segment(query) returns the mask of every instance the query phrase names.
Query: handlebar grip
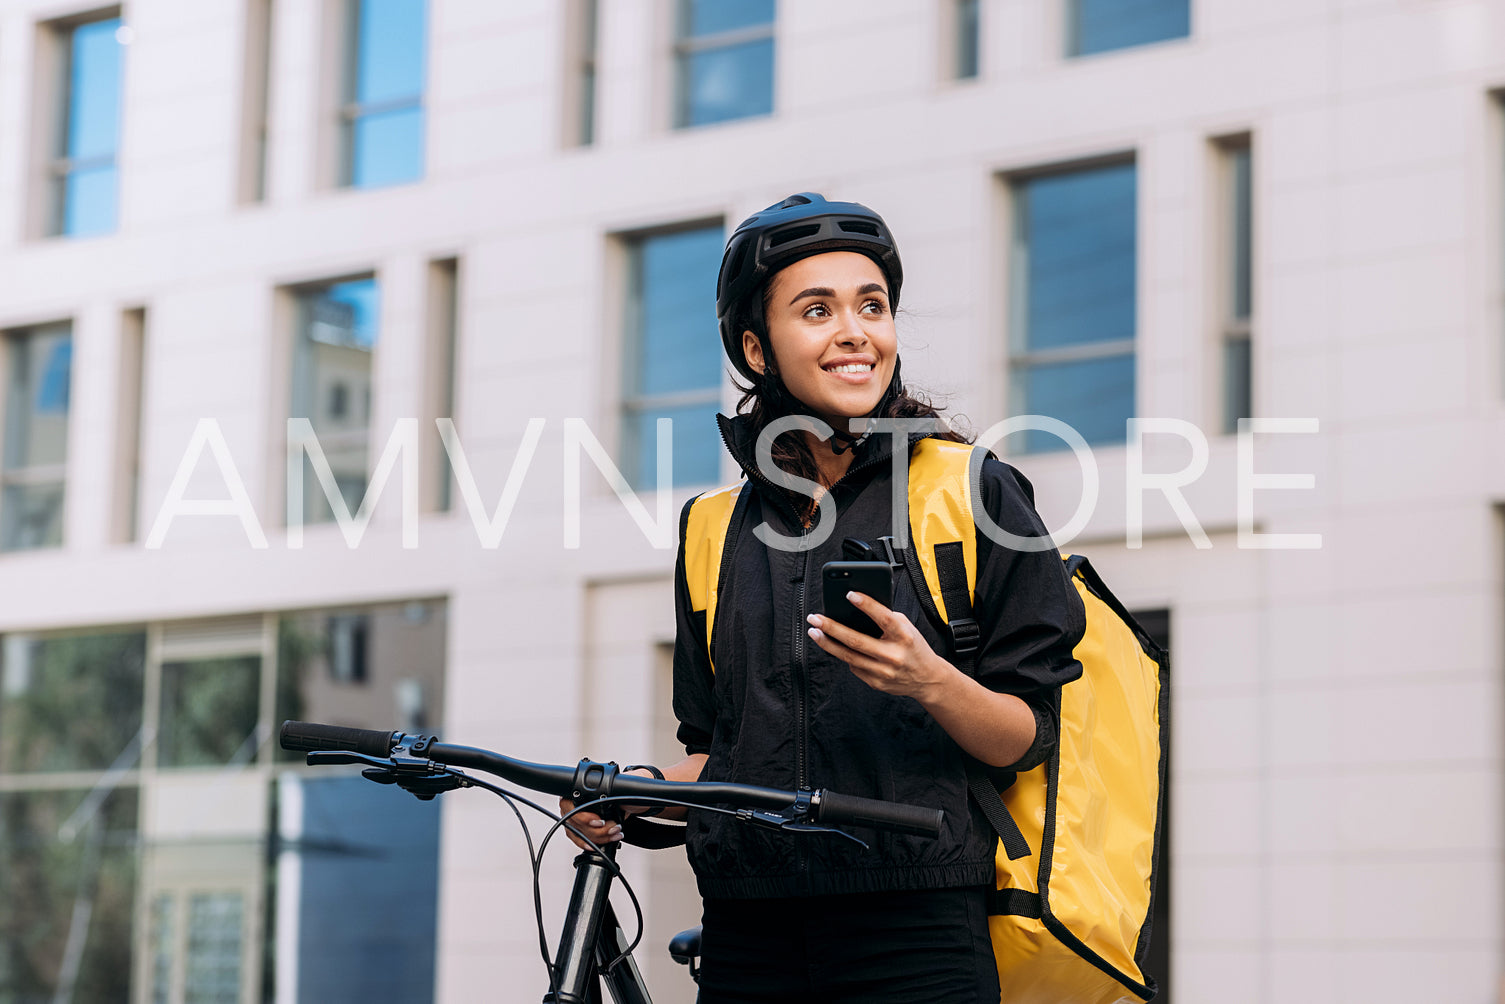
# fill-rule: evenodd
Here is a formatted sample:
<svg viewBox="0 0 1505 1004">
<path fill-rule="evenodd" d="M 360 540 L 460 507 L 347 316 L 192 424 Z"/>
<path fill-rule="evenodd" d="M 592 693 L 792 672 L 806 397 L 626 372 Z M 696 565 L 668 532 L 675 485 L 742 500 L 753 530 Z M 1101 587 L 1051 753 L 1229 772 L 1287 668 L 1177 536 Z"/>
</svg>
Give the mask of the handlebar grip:
<svg viewBox="0 0 1505 1004">
<path fill-rule="evenodd" d="M 844 795 L 827 790 L 822 794 L 816 820 L 826 824 L 851 824 L 933 838 L 939 836 L 945 813 L 938 809 Z"/>
<path fill-rule="evenodd" d="M 376 757 L 387 757 L 402 736 L 401 732 L 373 730 L 306 722 L 284 721 L 280 731 L 280 745 L 284 750 L 312 751 L 344 750 Z"/>
</svg>

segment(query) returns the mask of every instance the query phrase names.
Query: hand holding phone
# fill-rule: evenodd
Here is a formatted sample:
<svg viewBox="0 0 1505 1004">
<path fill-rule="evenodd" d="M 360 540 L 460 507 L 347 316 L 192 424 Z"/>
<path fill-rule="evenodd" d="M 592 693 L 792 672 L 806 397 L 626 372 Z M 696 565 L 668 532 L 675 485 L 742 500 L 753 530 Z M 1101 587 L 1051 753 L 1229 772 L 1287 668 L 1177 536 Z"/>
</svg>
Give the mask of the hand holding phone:
<svg viewBox="0 0 1505 1004">
<path fill-rule="evenodd" d="M 874 621 L 858 609 L 847 599 L 846 594 L 851 591 L 862 593 L 889 608 L 892 604 L 892 568 L 885 561 L 836 561 L 824 563 L 822 570 L 824 614 L 837 622 L 873 637 L 881 637 L 882 631 Z"/>
</svg>

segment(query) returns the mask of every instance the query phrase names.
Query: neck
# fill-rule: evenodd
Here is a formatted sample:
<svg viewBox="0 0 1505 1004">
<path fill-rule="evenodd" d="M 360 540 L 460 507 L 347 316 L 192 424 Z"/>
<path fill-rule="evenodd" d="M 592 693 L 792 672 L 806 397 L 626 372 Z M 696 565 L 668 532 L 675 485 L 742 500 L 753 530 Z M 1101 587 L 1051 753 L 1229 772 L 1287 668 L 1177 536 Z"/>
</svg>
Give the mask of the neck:
<svg viewBox="0 0 1505 1004">
<path fill-rule="evenodd" d="M 818 439 L 813 433 L 807 432 L 803 434 L 814 458 L 821 483 L 829 488 L 841 479 L 849 469 L 853 461 L 855 451 L 850 449 L 838 454 L 832 451 L 830 441 Z"/>
</svg>

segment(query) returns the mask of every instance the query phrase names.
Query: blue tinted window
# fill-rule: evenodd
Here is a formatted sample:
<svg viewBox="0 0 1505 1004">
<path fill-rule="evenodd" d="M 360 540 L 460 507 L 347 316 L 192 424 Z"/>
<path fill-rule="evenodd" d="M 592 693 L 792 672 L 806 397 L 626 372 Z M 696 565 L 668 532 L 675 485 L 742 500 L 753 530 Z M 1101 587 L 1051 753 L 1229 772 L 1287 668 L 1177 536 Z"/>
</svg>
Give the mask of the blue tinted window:
<svg viewBox="0 0 1505 1004">
<path fill-rule="evenodd" d="M 1083 55 L 1189 36 L 1190 32 L 1190 0 L 1074 0 L 1071 55 Z"/>
<path fill-rule="evenodd" d="M 674 483 L 713 483 L 719 475 L 720 441 L 714 418 L 720 399 L 722 350 L 715 320 L 715 284 L 724 241 L 720 226 L 645 237 L 633 246 L 628 325 L 630 344 L 626 369 L 623 473 L 636 488 L 656 486 L 656 418 L 667 417 L 673 419 Z"/>
<path fill-rule="evenodd" d="M 774 48 L 773 33 L 775 5 L 771 0 L 682 0 L 679 39 L 676 125 L 695 126 L 772 113 L 773 107 Z"/>
<path fill-rule="evenodd" d="M 775 0 L 686 0 L 683 7 L 683 34 L 692 36 L 705 35 L 768 24 L 775 19 Z"/>
<path fill-rule="evenodd" d="M 1136 170 L 1132 163 L 1046 175 L 1020 182 L 1016 190 L 1015 294 L 1017 298 L 1012 366 L 1013 412 L 1053 416 L 1073 427 L 1090 443 L 1123 442 L 1126 420 L 1134 414 L 1136 298 L 1137 275 Z M 1025 451 L 1059 449 L 1066 445 L 1054 436 L 1032 432 L 1022 435 Z"/>
<path fill-rule="evenodd" d="M 1059 419 L 1072 427 L 1090 444 L 1124 443 L 1126 434 L 1126 420 L 1134 415 L 1135 360 L 1131 353 L 1098 359 L 1056 363 L 1040 363 L 1020 368 L 1016 373 L 1015 392 L 1027 405 L 1022 413 L 1047 415 Z M 1068 448 L 1057 436 L 1037 431 L 1019 433 L 1026 453 Z"/>
<path fill-rule="evenodd" d="M 1133 337 L 1135 328 L 1136 171 L 1132 163 L 1105 168 L 1046 176 L 1025 182 L 1019 202 L 1019 219 L 1025 267 L 1026 346 L 1030 351 Z"/>
<path fill-rule="evenodd" d="M 298 1001 L 385 1000 L 417 1004 L 433 1000 L 436 947 L 431 933 L 437 920 L 438 862 L 441 820 L 438 802 L 421 802 L 394 788 L 375 785 L 358 776 L 303 779 L 302 833 L 296 847 L 309 849 L 300 854 L 301 872 L 296 913 Z"/>
<path fill-rule="evenodd" d="M 346 181 L 357 187 L 377 187 L 421 179 L 424 169 L 424 124 L 423 99 L 426 72 L 427 0 L 351 0 L 354 19 L 346 129 L 348 163 Z"/>
<path fill-rule="evenodd" d="M 59 168 L 56 173 L 54 232 L 78 236 L 112 232 L 116 226 L 117 181 L 116 156 L 119 145 L 122 47 L 116 36 L 121 23 L 118 18 L 81 24 L 70 31 L 67 43 L 68 70 Z"/>
</svg>

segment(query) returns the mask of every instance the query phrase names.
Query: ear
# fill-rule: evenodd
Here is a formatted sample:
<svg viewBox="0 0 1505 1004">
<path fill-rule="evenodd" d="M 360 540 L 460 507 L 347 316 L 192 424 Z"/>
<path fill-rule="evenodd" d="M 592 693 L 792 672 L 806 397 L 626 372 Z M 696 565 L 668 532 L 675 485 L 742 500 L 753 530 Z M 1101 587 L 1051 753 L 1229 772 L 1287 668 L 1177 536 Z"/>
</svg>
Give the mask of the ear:
<svg viewBox="0 0 1505 1004">
<path fill-rule="evenodd" d="M 743 346 L 744 356 L 751 369 L 760 374 L 764 373 L 766 369 L 762 344 L 756 335 L 750 330 L 743 330 Z"/>
</svg>

